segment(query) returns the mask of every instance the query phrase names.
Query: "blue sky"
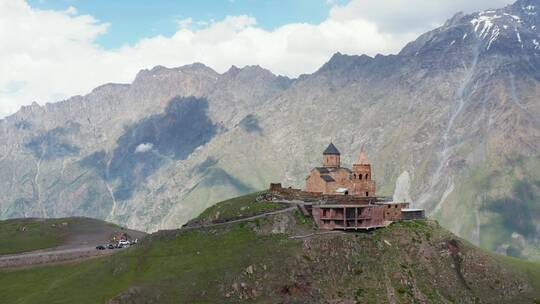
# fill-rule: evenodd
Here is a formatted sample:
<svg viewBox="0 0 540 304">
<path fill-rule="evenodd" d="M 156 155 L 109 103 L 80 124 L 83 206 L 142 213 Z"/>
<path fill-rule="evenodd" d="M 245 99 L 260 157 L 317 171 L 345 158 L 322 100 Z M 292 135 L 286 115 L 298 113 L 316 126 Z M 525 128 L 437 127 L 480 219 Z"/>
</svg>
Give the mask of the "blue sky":
<svg viewBox="0 0 540 304">
<path fill-rule="evenodd" d="M 71 6 L 75 7 L 79 14 L 88 14 L 103 22 L 110 23 L 107 33 L 99 36 L 96 41 L 101 46 L 107 48 L 116 48 L 127 44 L 132 45 L 142 38 L 151 37 L 161 34 L 167 36 L 174 34 L 178 28 L 177 20 L 191 18 L 196 22 L 200 21 L 207 22 L 212 20 L 219 21 L 228 16 L 246 15 L 256 18 L 258 27 L 268 30 L 271 30 L 283 25 L 293 23 L 307 23 L 316 24 L 326 19 L 333 4 L 344 4 L 349 0 L 288 0 L 207 0 L 185 1 L 160 0 L 146 1 L 121 0 L 29 0 L 28 3 L 35 9 L 64 10 Z"/>
</svg>

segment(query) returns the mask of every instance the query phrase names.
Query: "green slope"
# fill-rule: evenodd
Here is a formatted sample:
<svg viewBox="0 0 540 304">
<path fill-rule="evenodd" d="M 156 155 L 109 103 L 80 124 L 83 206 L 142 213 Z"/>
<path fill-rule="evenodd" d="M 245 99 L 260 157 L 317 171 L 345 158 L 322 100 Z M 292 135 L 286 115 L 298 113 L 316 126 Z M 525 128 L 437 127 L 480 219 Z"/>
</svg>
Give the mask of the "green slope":
<svg viewBox="0 0 540 304">
<path fill-rule="evenodd" d="M 386 303 L 390 301 L 397 303 L 531 303 L 540 298 L 540 265 L 487 253 L 441 228 L 436 222 L 424 221 L 397 223 L 388 228 L 369 233 L 338 233 L 307 236 L 317 232 L 310 221 L 304 218 L 297 212 L 290 212 L 252 221 L 209 228 L 158 232 L 144 239 L 138 246 L 108 257 L 74 264 L 43 266 L 20 270 L 0 270 L 0 294 L 4 303 L 134 303 L 274 303 L 278 302 L 301 303 Z M 260 208 L 246 196 L 244 210 Z"/>
<path fill-rule="evenodd" d="M 0 272 L 0 292 L 7 303 L 40 303 L 46 300 L 50 303 L 100 303 L 134 285 L 144 285 L 144 298 L 154 297 L 154 292 L 162 294 L 160 298 L 167 302 L 176 303 L 174 299 L 182 299 L 181 303 L 190 303 L 200 301 L 212 301 L 223 297 L 218 287 L 219 283 L 233 280 L 237 273 L 252 264 L 265 264 L 269 267 L 292 254 L 298 249 L 295 243 L 287 240 L 280 236 L 259 238 L 249 229 L 237 225 L 223 231 L 193 231 L 177 235 L 156 235 L 136 249 L 107 258 L 70 265 L 45 266 L 22 270 Z M 206 291 L 204 296 L 200 291 Z"/>
<path fill-rule="evenodd" d="M 132 234 L 136 237 L 142 237 L 144 233 L 123 228 L 117 225 L 100 220 L 80 217 L 73 217 L 69 218 L 47 219 L 25 218 L 27 219 L 13 219 L 0 221 L 0 255 L 18 253 L 41 249 L 45 249 L 68 244 L 75 244 L 87 242 L 104 242 L 108 240 L 109 235 L 117 231 L 124 231 Z"/>
<path fill-rule="evenodd" d="M 279 210 L 288 207 L 287 205 L 271 202 L 262 201 L 257 203 L 257 198 L 264 192 L 256 192 L 224 201 L 210 207 L 204 211 L 194 219 L 188 223 L 188 225 L 199 224 L 208 224 L 214 222 L 219 222 L 254 216 L 260 214 Z"/>
<path fill-rule="evenodd" d="M 44 221 L 40 221 L 25 219 L 13 220 L 0 221 L 0 254 L 9 254 L 47 248 L 61 245 L 66 233 L 63 228 L 61 221 L 56 220 Z"/>
</svg>

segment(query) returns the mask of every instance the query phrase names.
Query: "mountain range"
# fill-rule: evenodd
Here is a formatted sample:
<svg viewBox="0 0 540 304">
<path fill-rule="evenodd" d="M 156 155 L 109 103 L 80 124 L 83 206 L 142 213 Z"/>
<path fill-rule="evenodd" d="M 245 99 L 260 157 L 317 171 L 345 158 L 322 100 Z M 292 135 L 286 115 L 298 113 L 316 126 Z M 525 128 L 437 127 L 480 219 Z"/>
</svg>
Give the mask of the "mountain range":
<svg viewBox="0 0 540 304">
<path fill-rule="evenodd" d="M 177 68 L 157 67 L 139 72 L 131 84 L 106 84 L 85 95 L 41 106 L 35 103 L 0 121 L 0 217 L 58 217 L 80 215 L 104 219 L 146 231 L 178 227 L 217 201 L 267 187 L 271 181 L 302 188 L 307 171 L 321 162 L 323 149 L 332 141 L 341 151 L 344 164 L 351 164 L 363 146 L 372 164 L 380 195 L 394 195 L 396 199 L 412 200 L 413 206 L 425 208 L 430 216 L 455 233 L 487 249 L 514 256 L 540 260 L 540 40 L 540 0 L 520 0 L 510 6 L 471 14 L 458 13 L 440 27 L 421 36 L 395 55 L 353 56 L 337 53 L 315 73 L 292 79 L 275 75 L 259 66 L 234 67 L 221 74 L 199 63 Z"/>
</svg>

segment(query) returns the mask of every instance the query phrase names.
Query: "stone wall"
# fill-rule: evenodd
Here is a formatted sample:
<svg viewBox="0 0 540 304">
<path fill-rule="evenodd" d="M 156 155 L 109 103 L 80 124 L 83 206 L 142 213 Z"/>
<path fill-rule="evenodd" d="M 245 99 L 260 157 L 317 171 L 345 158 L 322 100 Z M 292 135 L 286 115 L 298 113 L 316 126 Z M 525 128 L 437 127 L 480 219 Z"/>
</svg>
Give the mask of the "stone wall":
<svg viewBox="0 0 540 304">
<path fill-rule="evenodd" d="M 397 221 L 402 219 L 402 209 L 405 209 L 409 207 L 409 203 L 386 203 L 381 205 L 384 207 L 384 216 L 385 220 L 390 221 Z"/>
<path fill-rule="evenodd" d="M 350 195 L 334 195 L 324 194 L 320 192 L 310 192 L 292 188 L 284 188 L 279 184 L 271 184 L 269 189 L 272 194 L 278 197 L 282 197 L 291 200 L 296 199 L 308 201 L 317 201 L 321 204 L 356 204 L 361 205 L 374 204 L 378 202 L 377 198 L 371 197 L 365 197 Z"/>
</svg>

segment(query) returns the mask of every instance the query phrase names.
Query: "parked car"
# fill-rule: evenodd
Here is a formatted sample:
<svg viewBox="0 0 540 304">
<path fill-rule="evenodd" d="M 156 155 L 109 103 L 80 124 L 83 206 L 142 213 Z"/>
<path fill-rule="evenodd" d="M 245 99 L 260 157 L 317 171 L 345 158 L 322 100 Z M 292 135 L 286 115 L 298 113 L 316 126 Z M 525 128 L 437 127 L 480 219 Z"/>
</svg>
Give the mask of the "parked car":
<svg viewBox="0 0 540 304">
<path fill-rule="evenodd" d="M 106 247 L 102 245 L 100 245 L 96 246 L 96 249 L 99 250 L 105 250 L 106 248 Z"/>
<path fill-rule="evenodd" d="M 124 247 L 129 246 L 131 245 L 130 241 L 126 240 L 120 240 L 118 243 L 118 245 L 120 248 Z"/>
<path fill-rule="evenodd" d="M 109 249 L 115 249 L 115 245 L 113 244 L 108 244 L 107 247 Z"/>
</svg>

